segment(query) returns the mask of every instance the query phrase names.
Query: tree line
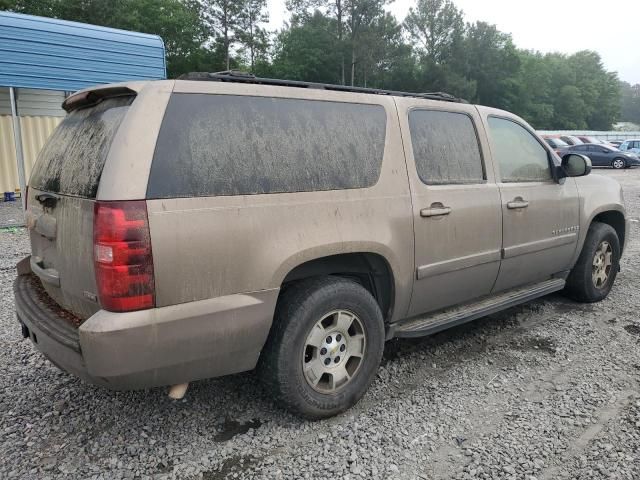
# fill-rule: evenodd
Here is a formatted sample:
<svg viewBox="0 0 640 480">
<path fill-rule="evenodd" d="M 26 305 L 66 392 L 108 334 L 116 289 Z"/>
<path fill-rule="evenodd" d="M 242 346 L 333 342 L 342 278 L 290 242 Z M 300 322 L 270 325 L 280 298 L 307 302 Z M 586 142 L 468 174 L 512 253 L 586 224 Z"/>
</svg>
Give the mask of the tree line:
<svg viewBox="0 0 640 480">
<path fill-rule="evenodd" d="M 445 91 L 473 102 L 509 110 L 520 115 L 538 129 L 582 129 L 609 130 L 617 120 L 640 121 L 640 85 L 632 86 L 619 81 L 616 73 L 606 71 L 598 53 L 586 50 L 570 55 L 559 53 L 542 53 L 516 48 L 510 35 L 498 30 L 495 25 L 481 21 L 470 23 L 464 21 L 463 12 L 450 0 L 418 0 L 402 23 L 384 9 L 390 0 L 286 0 L 291 19 L 280 31 L 268 32 L 265 26 L 268 19 L 266 0 L 0 0 L 0 9 L 157 34 L 164 39 L 167 52 L 168 74 L 171 78 L 190 71 L 248 70 L 260 76 L 418 92 Z"/>
</svg>

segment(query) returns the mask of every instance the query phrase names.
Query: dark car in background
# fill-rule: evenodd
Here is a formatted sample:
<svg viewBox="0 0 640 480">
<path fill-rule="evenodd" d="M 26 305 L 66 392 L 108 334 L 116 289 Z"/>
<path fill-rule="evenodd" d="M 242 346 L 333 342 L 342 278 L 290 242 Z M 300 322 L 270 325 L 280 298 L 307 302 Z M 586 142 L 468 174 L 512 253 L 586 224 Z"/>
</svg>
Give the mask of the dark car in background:
<svg viewBox="0 0 640 480">
<path fill-rule="evenodd" d="M 569 145 L 578 145 L 586 143 L 576 136 L 570 135 L 561 135 L 559 138 L 563 141 Z"/>
<path fill-rule="evenodd" d="M 603 143 L 599 144 L 591 144 L 575 145 L 563 150 L 560 154 L 561 157 L 569 153 L 578 153 L 588 156 L 591 160 L 593 166 L 605 166 L 617 169 L 621 169 L 640 165 L 640 157 L 636 154 L 632 152 L 625 152 L 606 144 Z"/>
</svg>

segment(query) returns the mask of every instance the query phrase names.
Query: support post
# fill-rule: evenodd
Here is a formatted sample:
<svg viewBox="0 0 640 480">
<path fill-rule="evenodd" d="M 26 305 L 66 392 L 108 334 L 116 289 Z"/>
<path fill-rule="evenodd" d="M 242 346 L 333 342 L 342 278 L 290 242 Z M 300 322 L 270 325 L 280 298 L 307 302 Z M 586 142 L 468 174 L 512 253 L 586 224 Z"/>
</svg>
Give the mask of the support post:
<svg viewBox="0 0 640 480">
<path fill-rule="evenodd" d="M 12 114 L 13 130 L 17 167 L 22 205 L 24 210 L 26 204 L 26 184 L 23 149 L 20 119 L 18 115 L 15 91 L 14 87 L 9 87 L 11 110 Z"/>
</svg>

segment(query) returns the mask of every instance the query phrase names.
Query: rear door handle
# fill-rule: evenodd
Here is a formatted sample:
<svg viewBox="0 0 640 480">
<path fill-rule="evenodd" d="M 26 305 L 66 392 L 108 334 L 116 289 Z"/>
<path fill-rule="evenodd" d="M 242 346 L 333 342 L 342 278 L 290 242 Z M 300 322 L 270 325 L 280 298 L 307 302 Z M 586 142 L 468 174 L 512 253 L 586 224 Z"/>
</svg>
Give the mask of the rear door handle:
<svg viewBox="0 0 640 480">
<path fill-rule="evenodd" d="M 524 200 L 520 197 L 518 197 L 513 200 L 507 203 L 507 208 L 510 209 L 521 209 L 526 208 L 529 206 L 529 202 L 525 200 Z"/>
<path fill-rule="evenodd" d="M 449 215 L 451 213 L 452 209 L 443 205 L 443 204 L 439 202 L 434 202 L 436 203 L 432 203 L 430 207 L 422 209 L 420 212 L 421 217 L 432 217 Z"/>
</svg>

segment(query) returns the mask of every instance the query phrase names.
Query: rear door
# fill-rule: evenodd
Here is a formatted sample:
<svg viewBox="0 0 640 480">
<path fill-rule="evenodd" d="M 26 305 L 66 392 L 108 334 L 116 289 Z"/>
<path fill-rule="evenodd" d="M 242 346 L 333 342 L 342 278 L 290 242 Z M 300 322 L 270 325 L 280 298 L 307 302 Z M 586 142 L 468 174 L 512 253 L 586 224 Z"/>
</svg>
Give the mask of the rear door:
<svg viewBox="0 0 640 480">
<path fill-rule="evenodd" d="M 494 180 L 492 169 L 485 166 L 484 155 L 486 145 L 478 133 L 479 115 L 473 106 L 461 104 L 450 104 L 405 98 L 397 99 L 412 196 L 415 238 L 415 277 L 409 315 L 416 315 L 458 304 L 489 294 L 498 274 L 502 233 L 499 190 Z"/>
<path fill-rule="evenodd" d="M 575 180 L 569 177 L 559 182 L 554 181 L 551 169 L 554 158 L 542 141 L 528 128 L 516 118 L 490 115 L 485 118 L 494 164 L 498 170 L 500 192 L 502 205 L 503 231 L 502 261 L 494 292 L 549 279 L 554 275 L 570 268 L 570 263 L 577 245 L 579 224 L 579 198 Z"/>
<path fill-rule="evenodd" d="M 39 156 L 29 181 L 26 218 L 30 234 L 32 254 L 31 265 L 33 272 L 39 276 L 46 291 L 56 303 L 84 319 L 99 310 L 95 294 L 96 290 L 93 261 L 93 221 L 94 203 L 102 173 L 112 141 L 134 98 L 132 95 L 104 98 L 95 105 L 75 110 L 68 115 L 52 134 Z"/>
</svg>

